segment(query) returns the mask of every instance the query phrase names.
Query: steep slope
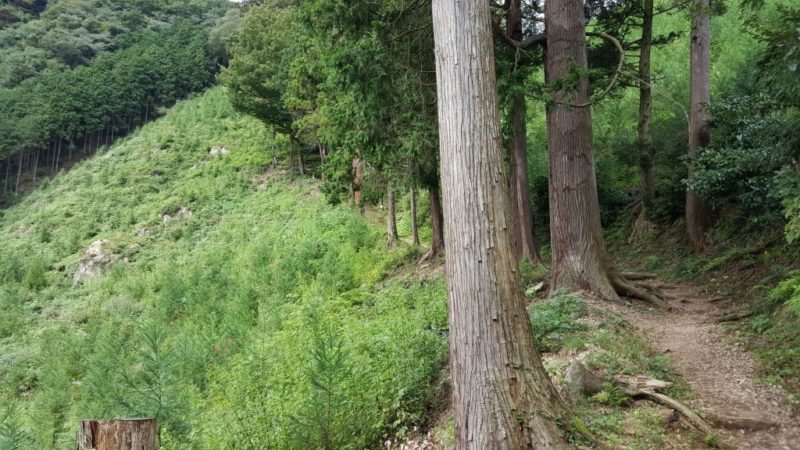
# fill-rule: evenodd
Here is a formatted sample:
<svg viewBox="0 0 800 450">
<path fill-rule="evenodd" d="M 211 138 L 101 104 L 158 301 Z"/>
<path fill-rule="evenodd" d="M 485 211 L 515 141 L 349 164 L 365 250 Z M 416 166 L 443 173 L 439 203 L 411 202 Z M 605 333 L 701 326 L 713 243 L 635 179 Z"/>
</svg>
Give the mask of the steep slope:
<svg viewBox="0 0 800 450">
<path fill-rule="evenodd" d="M 176 105 L 170 113 L 48 182 L 13 207 L 0 213 L 0 442 L 2 448 L 72 448 L 77 420 L 89 417 L 156 416 L 162 420 L 162 444 L 169 448 L 312 448 L 323 444 L 339 448 L 376 448 L 384 440 L 423 420 L 439 391 L 436 378 L 446 358 L 444 286 L 440 280 L 383 279 L 409 255 L 403 249 L 387 253 L 380 232 L 347 208 L 327 206 L 311 180 L 288 180 L 282 172 L 267 169 L 273 142 L 262 123 L 235 113 L 221 88 Z"/>
</svg>

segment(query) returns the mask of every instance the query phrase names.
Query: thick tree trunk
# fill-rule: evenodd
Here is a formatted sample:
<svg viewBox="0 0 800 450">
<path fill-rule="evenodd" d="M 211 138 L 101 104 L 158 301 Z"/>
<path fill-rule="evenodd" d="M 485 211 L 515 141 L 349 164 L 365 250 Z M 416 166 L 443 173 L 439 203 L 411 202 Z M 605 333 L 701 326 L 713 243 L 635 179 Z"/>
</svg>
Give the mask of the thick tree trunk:
<svg viewBox="0 0 800 450">
<path fill-rule="evenodd" d="M 512 201 L 512 213 L 517 215 L 512 220 L 512 228 L 518 232 L 519 258 L 541 264 L 541 259 L 534 238 L 533 215 L 530 196 L 527 166 L 527 141 L 526 106 L 524 94 L 513 94 L 510 100 L 510 122 L 511 136 L 509 148 L 509 166 Z M 521 0 L 511 0 L 506 15 L 507 35 L 518 42 L 523 40 L 523 28 L 521 4 Z"/>
<path fill-rule="evenodd" d="M 710 101 L 710 90 L 709 86 L 710 66 L 709 0 L 695 0 L 691 34 L 690 61 L 691 108 L 689 130 L 689 145 L 688 150 L 689 156 L 695 156 L 710 142 L 709 117 L 707 106 Z M 703 252 L 707 250 L 709 243 L 707 232 L 712 222 L 708 204 L 691 190 L 687 190 L 686 205 L 686 217 L 688 233 L 694 251 Z M 689 180 L 693 178 L 693 169 L 690 165 L 688 174 Z"/>
<path fill-rule="evenodd" d="M 390 187 L 387 194 L 387 245 L 390 249 L 396 246 L 398 236 L 396 220 L 396 200 L 394 191 Z"/>
<path fill-rule="evenodd" d="M 420 245 L 417 216 L 416 188 L 412 188 L 410 191 L 410 205 L 411 223 L 412 241 L 413 245 L 418 246 Z"/>
<path fill-rule="evenodd" d="M 640 43 L 639 76 L 639 107 L 638 138 L 637 143 L 639 151 L 640 179 L 640 209 L 631 234 L 628 241 L 632 241 L 644 235 L 650 230 L 654 228 L 648 217 L 648 212 L 655 197 L 655 189 L 653 173 L 654 157 L 651 124 L 652 97 L 651 82 L 651 72 L 650 68 L 653 27 L 653 0 L 642 0 L 642 35 Z"/>
<path fill-rule="evenodd" d="M 156 419 L 133 419 L 129 420 L 85 420 L 81 422 L 77 437 L 76 450 L 155 450 L 159 449 L 158 436 L 158 423 Z"/>
<path fill-rule="evenodd" d="M 554 93 L 554 104 L 548 107 L 547 115 L 549 162 L 549 193 L 552 254 L 551 289 L 588 290 L 604 298 L 619 300 L 609 275 L 611 269 L 602 234 L 592 140 L 591 111 L 589 107 L 574 107 L 588 102 L 588 79 L 582 76 L 575 86 Z M 546 18 L 547 42 L 545 75 L 548 83 L 554 83 L 571 74 L 573 65 L 583 68 L 587 68 L 586 44 L 584 32 L 584 12 L 581 0 L 551 0 L 546 3 Z"/>
<path fill-rule="evenodd" d="M 444 206 L 446 251 L 446 271 L 448 284 L 450 361 L 453 381 L 456 449 L 495 450 L 566 448 L 554 421 L 561 411 L 561 402 L 544 369 L 535 347 L 524 298 L 519 288 L 520 279 L 508 225 L 511 208 L 500 132 L 489 4 L 483 0 L 433 0 L 442 186 L 446 200 Z"/>
<path fill-rule="evenodd" d="M 443 214 L 438 187 L 429 188 L 429 202 L 432 231 L 431 257 L 437 257 L 445 248 L 445 244 L 443 232 Z"/>
</svg>

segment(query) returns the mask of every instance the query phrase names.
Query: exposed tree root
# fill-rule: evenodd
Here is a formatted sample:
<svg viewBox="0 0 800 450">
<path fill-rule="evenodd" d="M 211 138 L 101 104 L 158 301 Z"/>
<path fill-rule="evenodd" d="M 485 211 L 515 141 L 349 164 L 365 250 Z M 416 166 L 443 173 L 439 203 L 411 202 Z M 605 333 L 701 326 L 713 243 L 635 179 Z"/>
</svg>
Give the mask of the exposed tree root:
<svg viewBox="0 0 800 450">
<path fill-rule="evenodd" d="M 663 310 L 667 311 L 672 310 L 670 306 L 664 299 L 665 297 L 659 289 L 651 284 L 626 277 L 622 274 L 612 274 L 610 277 L 613 288 L 620 294 L 645 301 Z"/>
<path fill-rule="evenodd" d="M 629 280 L 644 280 L 657 278 L 657 275 L 653 273 L 641 272 L 621 272 L 621 276 Z"/>
<path fill-rule="evenodd" d="M 631 233 L 628 239 L 628 243 L 631 243 L 644 237 L 656 229 L 656 225 L 646 218 L 644 207 L 643 209 L 640 202 L 639 207 L 639 213 L 636 220 L 633 225 Z"/>
<path fill-rule="evenodd" d="M 713 436 L 717 433 L 706 421 L 689 408 L 676 400 L 666 395 L 654 391 L 644 390 L 640 390 L 638 396 L 646 398 L 663 405 L 671 408 L 677 411 L 684 417 L 685 417 L 690 425 L 705 436 Z"/>
<path fill-rule="evenodd" d="M 754 315 L 753 311 L 738 314 L 723 316 L 713 321 L 716 323 L 721 323 L 741 320 L 742 319 L 748 318 Z"/>
<path fill-rule="evenodd" d="M 417 262 L 417 265 L 420 266 L 427 264 L 434 260 L 436 256 L 432 249 L 430 250 L 424 254 L 423 255 Z"/>
<path fill-rule="evenodd" d="M 672 383 L 641 376 L 634 377 L 618 376 L 611 380 L 622 392 L 633 398 L 645 398 L 668 407 L 676 411 L 684 418 L 690 426 L 705 436 L 715 436 L 717 433 L 709 423 L 688 407 L 680 402 L 660 392 L 672 385 Z M 583 362 L 576 360 L 567 369 L 566 380 L 573 395 L 593 395 L 603 390 L 604 379 L 590 372 Z M 747 418 L 742 418 L 719 415 L 714 415 L 711 420 L 717 423 L 714 418 L 720 418 L 721 428 L 735 427 L 739 425 L 762 426 L 774 426 L 769 423 Z M 720 444 L 719 448 L 726 448 Z"/>
</svg>

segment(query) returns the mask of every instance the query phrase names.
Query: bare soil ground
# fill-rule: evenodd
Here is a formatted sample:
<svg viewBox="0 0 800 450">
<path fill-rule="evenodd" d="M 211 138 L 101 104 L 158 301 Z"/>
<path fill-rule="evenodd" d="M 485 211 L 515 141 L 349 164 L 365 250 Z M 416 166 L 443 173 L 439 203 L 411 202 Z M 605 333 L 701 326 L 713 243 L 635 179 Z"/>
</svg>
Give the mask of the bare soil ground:
<svg viewBox="0 0 800 450">
<path fill-rule="evenodd" d="M 774 423 L 775 427 L 759 430 L 720 430 L 720 434 L 729 446 L 739 449 L 780 450 L 800 450 L 800 418 L 786 402 L 786 394 L 782 388 L 759 382 L 759 376 L 754 356 L 717 322 L 723 312 L 722 308 L 710 298 L 701 294 L 694 286 L 665 284 L 661 286 L 670 297 L 671 312 L 655 312 L 650 309 L 612 305 L 614 309 L 652 338 L 654 350 L 669 354 L 676 370 L 689 384 L 694 398 L 685 402 L 692 408 L 725 415 L 757 419 Z"/>
</svg>

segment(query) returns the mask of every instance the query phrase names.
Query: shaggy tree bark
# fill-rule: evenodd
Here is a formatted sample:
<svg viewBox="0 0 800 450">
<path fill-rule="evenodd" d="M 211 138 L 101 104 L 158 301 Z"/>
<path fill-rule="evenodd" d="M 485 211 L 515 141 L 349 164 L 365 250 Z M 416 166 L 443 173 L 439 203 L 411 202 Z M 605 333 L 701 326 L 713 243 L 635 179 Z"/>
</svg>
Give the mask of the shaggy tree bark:
<svg viewBox="0 0 800 450">
<path fill-rule="evenodd" d="M 398 235 L 396 221 L 396 204 L 395 193 L 390 187 L 387 194 L 387 247 L 391 248 L 395 247 Z"/>
<path fill-rule="evenodd" d="M 435 258 L 444 250 L 445 246 L 443 231 L 443 216 L 442 207 L 440 199 L 438 187 L 431 187 L 429 190 L 429 202 L 432 231 L 432 242 L 430 256 Z"/>
<path fill-rule="evenodd" d="M 707 106 L 710 101 L 710 90 L 709 86 L 710 64 L 709 0 L 694 0 L 692 22 L 690 50 L 691 104 L 689 130 L 689 142 L 688 153 L 690 157 L 696 156 L 710 142 L 709 117 Z M 709 243 L 707 232 L 711 224 L 711 217 L 707 203 L 689 188 L 686 198 L 686 217 L 688 233 L 694 252 L 703 252 L 707 250 Z M 694 177 L 693 169 L 690 165 L 688 173 L 689 181 Z"/>
<path fill-rule="evenodd" d="M 644 234 L 653 227 L 652 223 L 648 220 L 647 213 L 655 197 L 655 188 L 653 174 L 654 154 L 651 125 L 652 107 L 651 72 L 651 54 L 653 27 L 653 0 L 642 0 L 642 35 L 640 43 L 639 76 L 639 106 L 638 143 L 640 164 L 641 192 L 640 196 L 641 206 L 631 237 L 633 239 Z"/>
<path fill-rule="evenodd" d="M 549 192 L 552 254 L 551 289 L 588 290 L 606 299 L 619 301 L 619 294 L 630 295 L 650 302 L 664 309 L 669 309 L 657 290 L 645 283 L 629 281 L 614 270 L 603 240 L 592 141 L 592 129 L 587 77 L 583 76 L 575 84 L 564 86 L 553 94 L 553 102 L 547 108 L 549 167 Z M 575 65 L 581 70 L 586 70 L 587 63 L 583 4 L 581 0 L 551 0 L 545 3 L 545 15 L 547 35 L 547 48 L 545 58 L 545 77 L 548 83 L 554 84 L 573 74 Z"/>
<path fill-rule="evenodd" d="M 554 103 L 547 108 L 549 164 L 549 188 L 552 257 L 551 289 L 567 288 L 571 290 L 587 289 L 607 299 L 619 299 L 609 276 L 610 265 L 602 235 L 592 141 L 591 111 L 589 107 L 574 107 L 588 102 L 588 79 L 582 76 L 577 84 L 554 93 Z M 546 52 L 545 75 L 548 83 L 556 83 L 569 74 L 574 64 L 585 70 L 587 63 L 582 0 L 551 0 L 546 3 L 547 48 Z"/>
<path fill-rule="evenodd" d="M 520 259 L 532 262 L 541 263 L 541 259 L 534 238 L 533 215 L 530 196 L 527 165 L 526 103 L 524 95 L 515 92 L 510 99 L 510 122 L 511 136 L 509 148 L 509 166 L 512 203 L 512 214 L 516 214 L 511 228 L 518 232 L 519 254 Z M 509 0 L 506 15 L 506 34 L 515 41 L 523 41 L 523 28 L 521 4 L 521 0 Z"/>
<path fill-rule="evenodd" d="M 412 241 L 413 245 L 418 246 L 420 245 L 420 241 L 419 237 L 417 215 L 416 189 L 411 187 L 410 194 L 410 207 L 411 223 Z"/>
<path fill-rule="evenodd" d="M 548 378 L 535 347 L 523 296 L 519 288 L 520 279 L 509 233 L 510 204 L 507 179 L 504 170 L 502 139 L 500 131 L 489 4 L 483 0 L 433 0 L 442 188 L 446 199 L 444 205 L 447 279 L 448 283 L 450 360 L 453 383 L 456 430 L 456 449 L 507 450 L 565 448 L 554 419 L 562 412 L 560 398 Z"/>
<path fill-rule="evenodd" d="M 76 450 L 155 450 L 159 449 L 158 436 L 159 430 L 158 421 L 154 419 L 132 419 L 130 420 L 85 420 L 81 422 L 77 437 Z"/>
</svg>

